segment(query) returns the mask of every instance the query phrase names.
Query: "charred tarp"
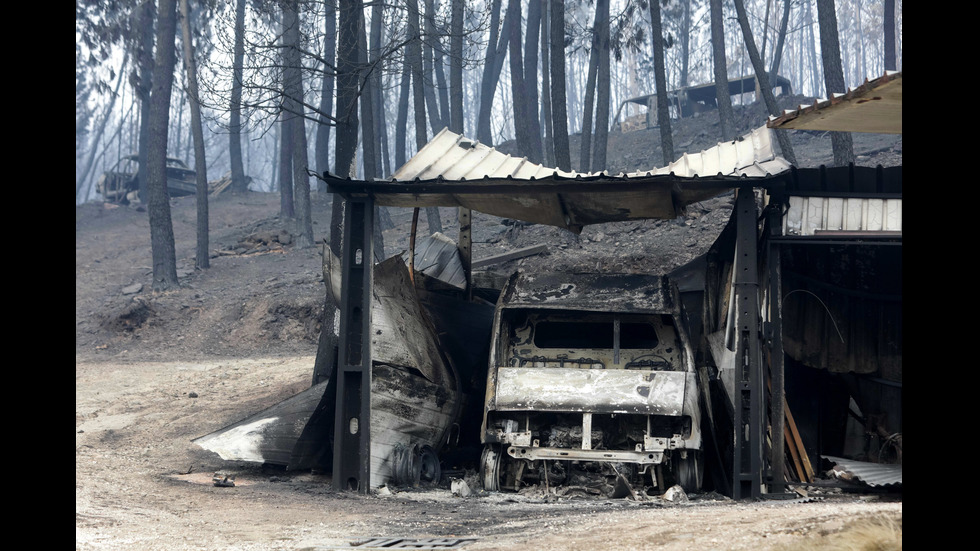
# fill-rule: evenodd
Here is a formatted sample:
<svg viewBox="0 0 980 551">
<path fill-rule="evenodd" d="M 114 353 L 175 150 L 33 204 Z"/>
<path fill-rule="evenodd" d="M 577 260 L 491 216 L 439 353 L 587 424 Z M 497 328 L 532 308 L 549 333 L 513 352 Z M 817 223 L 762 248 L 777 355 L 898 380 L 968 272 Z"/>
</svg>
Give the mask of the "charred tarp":
<svg viewBox="0 0 980 551">
<path fill-rule="evenodd" d="M 370 487 L 375 488 L 389 482 L 412 485 L 427 477 L 438 481 L 438 452 L 449 439 L 450 431 L 458 424 L 468 384 L 460 379 L 451 351 L 459 349 L 442 341 L 435 317 L 419 298 L 402 257 L 394 256 L 374 266 L 374 281 L 371 320 L 372 365 Z M 199 445 L 218 454 L 222 459 L 282 465 L 290 469 L 328 468 L 331 456 L 330 431 L 334 423 L 335 381 L 323 381 L 298 395 L 244 420 L 193 441 Z M 335 258 L 327 262 L 331 292 L 337 300 L 341 295 L 339 264 Z M 462 330 L 462 337 L 473 335 L 471 326 Z M 472 323 L 479 324 L 480 313 L 473 313 Z M 485 324 L 482 334 L 489 334 Z M 446 301 L 453 301 L 452 297 L 442 297 Z"/>
</svg>

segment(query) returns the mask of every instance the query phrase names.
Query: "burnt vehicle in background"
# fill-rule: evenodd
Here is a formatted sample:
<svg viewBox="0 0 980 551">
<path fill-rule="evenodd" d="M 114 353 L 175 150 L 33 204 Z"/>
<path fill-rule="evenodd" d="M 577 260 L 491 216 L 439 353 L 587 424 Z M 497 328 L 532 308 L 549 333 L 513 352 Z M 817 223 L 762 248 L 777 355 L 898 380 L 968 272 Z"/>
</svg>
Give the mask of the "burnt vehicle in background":
<svg viewBox="0 0 980 551">
<path fill-rule="evenodd" d="M 103 197 L 105 201 L 125 204 L 138 201 L 139 179 L 141 175 L 138 155 L 131 155 L 121 158 L 112 169 L 102 174 L 96 183 L 96 189 Z M 171 157 L 166 157 L 167 189 L 170 197 L 176 197 L 196 194 L 196 172 L 179 159 Z"/>
<path fill-rule="evenodd" d="M 505 285 L 495 311 L 481 440 L 484 445 L 479 474 L 485 490 L 519 490 L 522 486 L 534 484 L 614 497 L 656 488 L 661 492 L 670 485 L 679 484 L 687 491 L 700 491 L 703 475 L 700 397 L 691 344 L 682 323 L 678 289 L 666 276 L 575 274 L 517 274 Z"/>
</svg>

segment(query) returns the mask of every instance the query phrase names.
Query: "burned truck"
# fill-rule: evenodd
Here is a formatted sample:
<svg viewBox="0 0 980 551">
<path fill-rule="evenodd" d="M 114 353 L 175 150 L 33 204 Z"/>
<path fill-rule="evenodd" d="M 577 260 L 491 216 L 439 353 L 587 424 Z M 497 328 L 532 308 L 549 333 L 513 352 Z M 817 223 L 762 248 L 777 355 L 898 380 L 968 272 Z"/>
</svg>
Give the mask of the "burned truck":
<svg viewBox="0 0 980 551">
<path fill-rule="evenodd" d="M 617 497 L 656 487 L 661 493 L 668 485 L 679 484 L 687 491 L 699 491 L 703 476 L 702 443 L 698 386 L 691 345 L 682 321 L 678 289 L 667 277 L 633 274 L 518 274 L 513 275 L 503 289 L 495 311 L 481 439 L 484 446 L 479 475 L 486 491 L 515 490 L 531 484 Z"/>
</svg>

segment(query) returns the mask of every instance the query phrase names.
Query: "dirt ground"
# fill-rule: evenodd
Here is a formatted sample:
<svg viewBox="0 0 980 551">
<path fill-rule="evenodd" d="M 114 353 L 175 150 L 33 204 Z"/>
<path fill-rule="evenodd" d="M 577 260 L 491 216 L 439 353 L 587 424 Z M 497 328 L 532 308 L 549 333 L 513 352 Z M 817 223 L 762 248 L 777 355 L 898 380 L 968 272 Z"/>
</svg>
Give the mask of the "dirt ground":
<svg viewBox="0 0 980 551">
<path fill-rule="evenodd" d="M 220 195 L 210 202 L 211 269 L 194 271 L 196 203 L 192 197 L 171 200 L 181 288 L 157 294 L 150 290 L 152 267 L 147 212 L 92 202 L 76 208 L 76 549 L 345 549 L 370 538 L 471 538 L 465 549 L 503 549 L 521 545 L 544 550 L 587 549 L 765 549 L 836 548 L 854 522 L 886 518 L 896 524 L 901 548 L 902 495 L 844 493 L 837 489 L 811 493 L 809 498 L 736 503 L 715 493 L 691 495 L 689 501 L 562 499 L 540 493 L 486 495 L 474 483 L 470 497 L 456 497 L 447 489 L 405 490 L 366 496 L 332 491 L 328 474 L 299 472 L 226 461 L 190 442 L 308 388 L 322 319 L 324 294 L 319 248 L 296 250 L 278 217 L 279 197 L 274 194 L 252 192 L 244 195 Z M 549 253 L 493 267 L 496 271 L 591 268 L 650 272 L 667 271 L 703 253 L 728 219 L 732 198 L 722 197 L 694 206 L 678 220 L 634 222 L 587 228 L 579 238 L 557 229 L 476 216 L 474 258 L 547 242 Z M 654 130 L 613 136 L 620 154 L 611 156 L 611 168 L 632 170 L 660 165 Z M 901 136 L 876 138 L 854 137 L 860 164 L 901 164 Z M 829 163 L 829 136 L 810 134 L 793 137 L 803 167 Z M 675 145 L 696 151 L 710 146 L 711 121 L 704 118 L 676 130 Z M 407 249 L 407 212 L 392 212 L 397 227 L 384 231 L 388 255 Z M 328 234 L 329 196 L 313 195 L 314 234 L 318 242 Z M 213 486 L 213 473 L 235 475 L 235 487 Z M 450 209 L 443 210 L 446 235 L 457 235 Z"/>
</svg>

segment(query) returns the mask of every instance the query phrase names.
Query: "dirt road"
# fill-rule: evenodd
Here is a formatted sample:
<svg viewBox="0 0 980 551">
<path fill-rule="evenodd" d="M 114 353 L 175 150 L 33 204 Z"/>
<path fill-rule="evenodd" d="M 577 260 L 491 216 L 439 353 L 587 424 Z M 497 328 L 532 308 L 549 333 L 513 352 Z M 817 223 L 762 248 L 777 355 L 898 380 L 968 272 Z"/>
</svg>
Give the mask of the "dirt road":
<svg viewBox="0 0 980 551">
<path fill-rule="evenodd" d="M 465 549 L 501 549 L 522 546 L 543 550 L 648 549 L 801 549 L 832 541 L 850 522 L 882 517 L 901 522 L 903 502 L 883 497 L 828 494 L 816 501 L 735 503 L 715 495 L 694 497 L 686 503 L 671 503 L 655 498 L 649 501 L 580 499 L 550 501 L 539 495 L 498 494 L 455 497 L 447 489 L 397 491 L 387 496 L 333 492 L 328 475 L 286 472 L 227 462 L 191 443 L 192 439 L 267 407 L 308 386 L 313 356 L 262 359 L 149 363 L 76 362 L 76 549 L 351 549 L 351 544 L 373 538 L 471 538 Z M 235 475 L 235 487 L 215 487 L 211 480 L 215 471 Z"/>
</svg>

